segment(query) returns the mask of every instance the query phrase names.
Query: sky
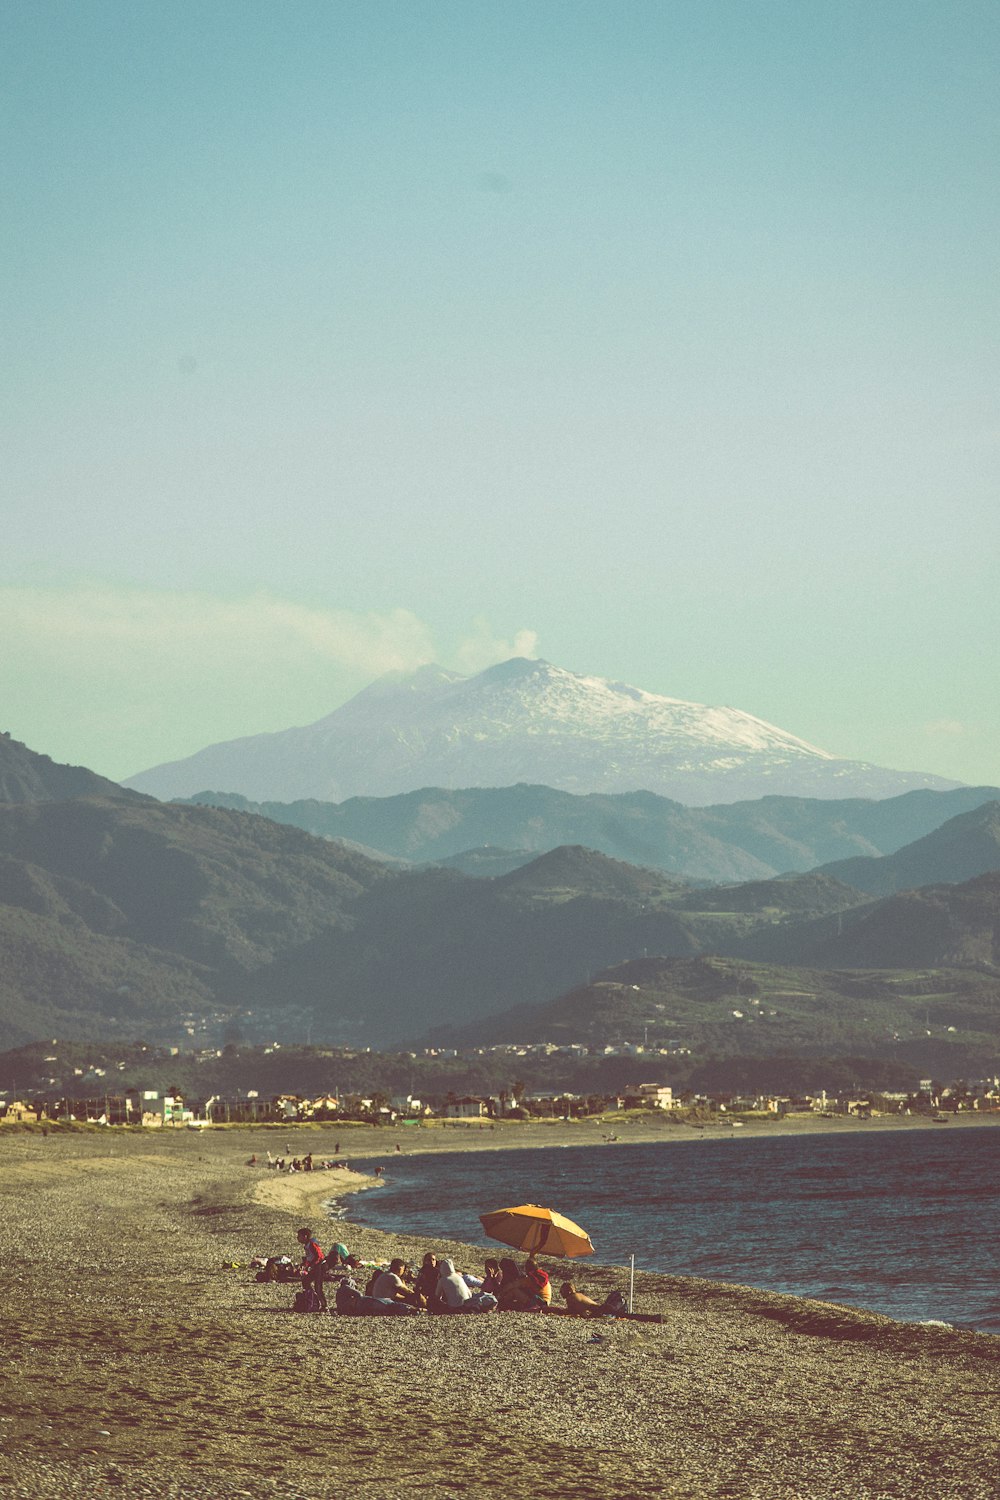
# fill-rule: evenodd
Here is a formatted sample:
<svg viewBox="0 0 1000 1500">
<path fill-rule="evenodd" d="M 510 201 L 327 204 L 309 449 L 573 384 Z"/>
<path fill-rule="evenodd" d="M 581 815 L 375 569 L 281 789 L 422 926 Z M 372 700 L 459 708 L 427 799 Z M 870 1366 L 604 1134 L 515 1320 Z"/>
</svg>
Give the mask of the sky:
<svg viewBox="0 0 1000 1500">
<path fill-rule="evenodd" d="M 322 0 L 145 0 L 34 0 L 0 9 L 2 547 L 0 551 L 0 726 L 38 751 L 119 778 L 225 739 L 316 721 L 383 672 L 435 662 L 468 673 L 518 653 L 684 699 L 743 708 L 840 756 L 1000 785 L 997 450 L 1000 11 L 991 0 Z"/>
</svg>

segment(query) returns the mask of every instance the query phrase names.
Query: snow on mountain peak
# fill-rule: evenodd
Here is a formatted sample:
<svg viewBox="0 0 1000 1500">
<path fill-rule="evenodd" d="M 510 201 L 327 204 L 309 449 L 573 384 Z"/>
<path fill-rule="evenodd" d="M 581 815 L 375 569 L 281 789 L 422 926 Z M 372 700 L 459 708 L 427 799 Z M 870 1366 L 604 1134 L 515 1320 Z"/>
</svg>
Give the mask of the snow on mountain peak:
<svg viewBox="0 0 1000 1500">
<path fill-rule="evenodd" d="M 206 790 L 239 792 L 255 800 L 287 801 L 310 797 L 337 802 L 353 796 L 387 796 L 424 787 L 504 786 L 526 781 L 580 793 L 650 790 L 693 805 L 772 794 L 889 796 L 916 786 L 947 785 L 938 778 L 890 771 L 842 760 L 751 714 L 728 707 L 713 707 L 658 695 L 624 683 L 577 674 L 540 659 L 511 658 L 468 678 L 433 666 L 381 678 L 325 718 L 312 725 L 210 747 L 187 759 L 140 774 L 126 784 L 157 796 L 190 796 Z"/>
</svg>

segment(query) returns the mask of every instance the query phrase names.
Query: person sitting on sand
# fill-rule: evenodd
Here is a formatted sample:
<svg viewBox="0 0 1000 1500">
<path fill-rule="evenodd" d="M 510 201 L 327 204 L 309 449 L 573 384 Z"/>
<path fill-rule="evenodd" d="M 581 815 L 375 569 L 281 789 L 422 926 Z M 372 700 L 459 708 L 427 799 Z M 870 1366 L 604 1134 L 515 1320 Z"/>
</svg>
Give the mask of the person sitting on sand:
<svg viewBox="0 0 1000 1500">
<path fill-rule="evenodd" d="M 492 1311 L 497 1305 L 496 1297 L 480 1290 L 473 1292 L 463 1277 L 456 1272 L 454 1263 L 446 1258 L 438 1263 L 438 1297 L 445 1310 L 459 1313 Z"/>
<path fill-rule="evenodd" d="M 514 1282 L 505 1287 L 500 1299 L 500 1307 L 502 1311 L 536 1312 L 547 1310 L 551 1300 L 551 1287 L 547 1273 L 530 1260 L 523 1274 Z"/>
<path fill-rule="evenodd" d="M 408 1285 L 405 1278 L 406 1266 L 402 1258 L 393 1258 L 390 1263 L 388 1270 L 380 1272 L 373 1280 L 371 1294 L 375 1298 L 397 1302 L 414 1302 L 414 1289 Z"/>
<path fill-rule="evenodd" d="M 502 1258 L 499 1262 L 502 1279 L 502 1293 L 520 1279 L 520 1272 L 513 1258 Z"/>
<path fill-rule="evenodd" d="M 484 1270 L 485 1274 L 481 1285 L 481 1289 L 498 1297 L 503 1289 L 504 1281 L 500 1263 L 494 1259 L 488 1259 L 485 1263 Z"/>
<path fill-rule="evenodd" d="M 311 1287 L 316 1294 L 319 1311 L 327 1311 L 327 1306 L 324 1287 L 326 1270 L 324 1253 L 308 1227 L 302 1227 L 297 1232 L 297 1239 L 303 1247 L 303 1259 L 301 1269 L 304 1284 Z"/>
<path fill-rule="evenodd" d="M 428 1251 L 424 1256 L 422 1264 L 416 1280 L 416 1291 L 419 1299 L 419 1305 L 431 1308 L 436 1300 L 438 1284 L 438 1264 L 436 1255 L 432 1252 Z"/>
</svg>

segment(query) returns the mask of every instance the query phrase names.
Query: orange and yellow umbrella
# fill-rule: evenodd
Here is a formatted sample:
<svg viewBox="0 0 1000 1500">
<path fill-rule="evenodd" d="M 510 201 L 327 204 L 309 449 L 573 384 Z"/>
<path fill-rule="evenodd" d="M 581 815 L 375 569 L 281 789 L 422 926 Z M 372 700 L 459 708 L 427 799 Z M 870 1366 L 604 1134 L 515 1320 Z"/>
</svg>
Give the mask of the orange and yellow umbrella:
<svg viewBox="0 0 1000 1500">
<path fill-rule="evenodd" d="M 594 1248 L 586 1231 L 566 1217 L 550 1209 L 532 1203 L 498 1210 L 479 1216 L 487 1236 L 513 1247 L 534 1254 L 546 1254 L 558 1258 L 571 1258 L 593 1254 Z"/>
</svg>

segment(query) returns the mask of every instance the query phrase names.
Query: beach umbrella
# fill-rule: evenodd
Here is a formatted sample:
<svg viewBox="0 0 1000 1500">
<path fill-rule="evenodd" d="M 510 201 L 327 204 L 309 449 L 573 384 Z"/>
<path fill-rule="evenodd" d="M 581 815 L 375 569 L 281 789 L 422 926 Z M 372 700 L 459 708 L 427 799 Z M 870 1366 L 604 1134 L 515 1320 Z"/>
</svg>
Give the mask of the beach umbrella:
<svg viewBox="0 0 1000 1500">
<path fill-rule="evenodd" d="M 593 1254 L 594 1248 L 586 1231 L 566 1217 L 550 1209 L 531 1204 L 499 1209 L 480 1216 L 480 1220 L 487 1235 L 505 1244 L 532 1254 L 546 1254 L 558 1258 L 571 1258 Z"/>
</svg>

